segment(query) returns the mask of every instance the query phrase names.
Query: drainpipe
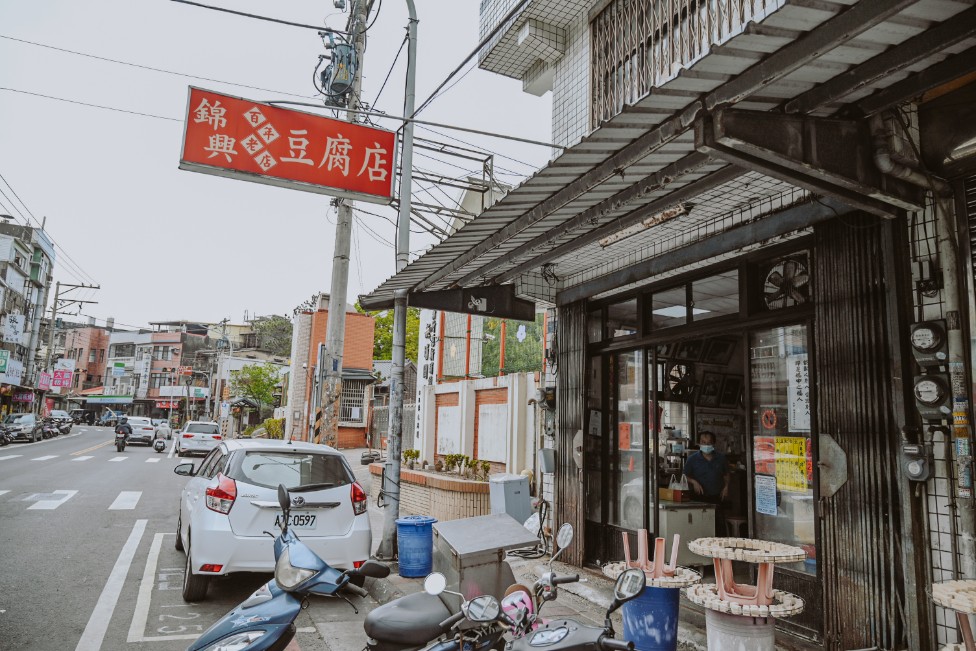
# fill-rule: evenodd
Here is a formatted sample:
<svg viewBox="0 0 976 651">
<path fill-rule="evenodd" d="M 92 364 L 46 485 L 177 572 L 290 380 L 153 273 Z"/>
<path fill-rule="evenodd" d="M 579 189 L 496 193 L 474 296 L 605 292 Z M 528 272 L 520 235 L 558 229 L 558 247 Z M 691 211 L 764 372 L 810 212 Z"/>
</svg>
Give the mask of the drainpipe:
<svg viewBox="0 0 976 651">
<path fill-rule="evenodd" d="M 953 415 L 952 446 L 956 469 L 955 511 L 958 518 L 959 554 L 961 558 L 960 576 L 969 579 L 976 578 L 976 519 L 973 507 L 973 492 L 971 433 L 965 354 L 965 343 L 962 330 L 961 295 L 958 279 L 959 262 L 953 217 L 946 208 L 942 199 L 952 194 L 950 186 L 944 181 L 929 174 L 896 161 L 891 149 L 883 116 L 877 114 L 868 119 L 874 146 L 874 162 L 881 172 L 901 179 L 932 192 L 937 234 L 937 249 L 943 281 L 943 293 L 947 325 L 948 365 L 953 397 Z"/>
</svg>

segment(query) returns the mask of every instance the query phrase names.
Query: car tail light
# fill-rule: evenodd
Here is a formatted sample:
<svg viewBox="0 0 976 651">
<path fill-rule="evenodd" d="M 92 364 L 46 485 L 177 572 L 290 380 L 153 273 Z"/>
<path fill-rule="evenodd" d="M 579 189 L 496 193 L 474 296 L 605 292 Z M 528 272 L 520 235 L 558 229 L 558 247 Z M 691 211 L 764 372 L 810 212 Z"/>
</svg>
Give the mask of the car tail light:
<svg viewBox="0 0 976 651">
<path fill-rule="evenodd" d="M 353 563 L 354 569 L 358 569 L 363 565 L 365 561 L 354 561 Z"/>
<path fill-rule="evenodd" d="M 194 435 L 191 433 L 186 433 L 182 435 L 182 438 L 186 439 L 191 438 L 193 438 Z"/>
<path fill-rule="evenodd" d="M 236 486 L 236 482 L 222 474 L 218 474 L 218 486 L 206 489 L 206 505 L 208 509 L 224 514 L 229 513 L 237 497 Z"/>
<path fill-rule="evenodd" d="M 213 440 L 221 440 L 221 435 L 212 435 Z"/>
<path fill-rule="evenodd" d="M 367 496 L 363 488 L 355 481 L 351 486 L 351 497 L 354 515 L 359 515 L 365 513 L 367 509 Z"/>
<path fill-rule="evenodd" d="M 221 565 L 209 564 L 205 564 L 200 567 L 200 572 L 220 572 L 223 566 Z"/>
</svg>

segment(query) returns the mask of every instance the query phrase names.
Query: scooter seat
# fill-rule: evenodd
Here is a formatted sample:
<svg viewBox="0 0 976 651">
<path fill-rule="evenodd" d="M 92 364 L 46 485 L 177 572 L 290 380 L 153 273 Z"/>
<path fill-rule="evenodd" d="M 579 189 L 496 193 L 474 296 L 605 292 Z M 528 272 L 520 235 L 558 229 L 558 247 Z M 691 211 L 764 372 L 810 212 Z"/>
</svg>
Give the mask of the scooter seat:
<svg viewBox="0 0 976 651">
<path fill-rule="evenodd" d="M 371 611 L 365 618 L 364 627 L 366 635 L 378 641 L 395 642 L 400 646 L 423 645 L 439 636 L 442 632 L 440 623 L 453 615 L 438 596 L 433 596 L 422 592 L 407 595 L 383 605 Z"/>
</svg>

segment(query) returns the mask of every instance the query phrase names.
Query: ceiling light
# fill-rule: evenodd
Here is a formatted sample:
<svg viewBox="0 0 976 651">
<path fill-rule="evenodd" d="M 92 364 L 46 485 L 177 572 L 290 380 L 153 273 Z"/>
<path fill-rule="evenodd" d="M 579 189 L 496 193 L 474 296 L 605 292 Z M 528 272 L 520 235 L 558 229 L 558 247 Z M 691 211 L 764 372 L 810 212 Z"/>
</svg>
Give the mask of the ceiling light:
<svg viewBox="0 0 976 651">
<path fill-rule="evenodd" d="M 642 232 L 654 226 L 688 213 L 693 206 L 688 203 L 681 203 L 644 219 L 636 224 L 627 227 L 613 234 L 599 240 L 600 247 L 605 247 Z"/>
</svg>

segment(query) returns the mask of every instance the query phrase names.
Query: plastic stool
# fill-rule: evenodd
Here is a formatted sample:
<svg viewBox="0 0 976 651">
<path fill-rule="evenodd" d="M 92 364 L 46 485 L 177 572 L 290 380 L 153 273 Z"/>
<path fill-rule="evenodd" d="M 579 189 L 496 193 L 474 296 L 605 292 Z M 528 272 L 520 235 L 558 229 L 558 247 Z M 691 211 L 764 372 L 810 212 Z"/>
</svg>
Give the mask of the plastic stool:
<svg viewBox="0 0 976 651">
<path fill-rule="evenodd" d="M 741 534 L 742 526 L 744 525 L 748 526 L 748 520 L 744 517 L 735 516 L 725 517 L 726 530 L 727 536 L 739 538 L 743 537 Z"/>
</svg>

